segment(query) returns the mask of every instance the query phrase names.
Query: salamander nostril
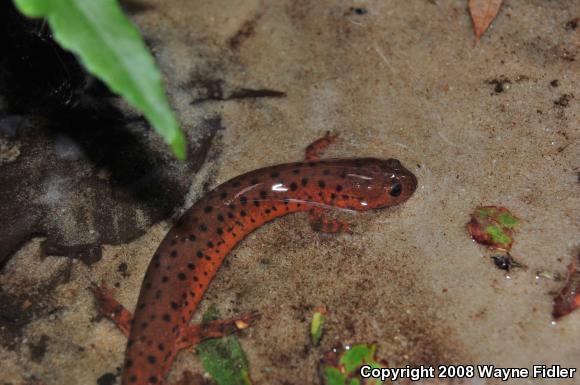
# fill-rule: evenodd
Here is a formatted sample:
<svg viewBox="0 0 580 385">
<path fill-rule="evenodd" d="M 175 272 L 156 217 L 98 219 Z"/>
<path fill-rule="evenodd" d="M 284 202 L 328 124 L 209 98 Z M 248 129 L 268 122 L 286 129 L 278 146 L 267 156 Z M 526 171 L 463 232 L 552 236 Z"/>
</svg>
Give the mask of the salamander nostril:
<svg viewBox="0 0 580 385">
<path fill-rule="evenodd" d="M 398 182 L 394 182 L 390 189 L 389 194 L 394 197 L 398 197 L 401 194 L 402 190 L 402 184 Z"/>
</svg>

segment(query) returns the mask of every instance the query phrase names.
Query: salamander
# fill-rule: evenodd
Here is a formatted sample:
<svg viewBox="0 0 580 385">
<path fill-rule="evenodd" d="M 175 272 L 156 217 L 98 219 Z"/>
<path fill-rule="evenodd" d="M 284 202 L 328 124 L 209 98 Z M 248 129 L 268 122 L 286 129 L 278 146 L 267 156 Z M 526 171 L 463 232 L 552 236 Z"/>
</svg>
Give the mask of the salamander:
<svg viewBox="0 0 580 385">
<path fill-rule="evenodd" d="M 115 321 L 128 338 L 122 385 L 162 384 L 178 351 L 204 339 L 219 336 L 237 329 L 238 321 L 248 321 L 252 317 L 243 317 L 235 321 L 215 321 L 211 325 L 193 326 L 188 325 L 193 313 L 226 256 L 243 239 L 255 229 L 281 216 L 302 211 L 311 211 L 311 219 L 317 229 L 331 232 L 348 231 L 348 227 L 340 222 L 325 220 L 321 211 L 332 208 L 362 211 L 384 208 L 405 202 L 417 188 L 417 178 L 397 160 L 368 158 L 318 160 L 318 153 L 333 140 L 328 135 L 309 147 L 306 152 L 307 161 L 283 164 L 262 168 L 233 178 L 213 189 L 186 211 L 169 231 L 154 254 L 145 273 L 134 316 L 113 299 L 105 289 L 94 289 L 104 313 Z"/>
</svg>

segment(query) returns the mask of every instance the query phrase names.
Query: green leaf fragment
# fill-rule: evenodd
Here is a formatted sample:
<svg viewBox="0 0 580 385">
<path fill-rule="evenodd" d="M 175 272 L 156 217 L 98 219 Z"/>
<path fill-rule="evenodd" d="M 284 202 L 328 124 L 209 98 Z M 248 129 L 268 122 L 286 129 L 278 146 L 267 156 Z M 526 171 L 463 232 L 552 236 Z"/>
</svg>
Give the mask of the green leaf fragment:
<svg viewBox="0 0 580 385">
<path fill-rule="evenodd" d="M 111 90 L 121 95 L 132 105 L 142 112 L 155 129 L 171 147 L 175 155 L 180 159 L 185 159 L 186 151 L 185 137 L 171 110 L 163 88 L 161 76 L 152 57 L 135 27 L 125 16 L 116 0 L 13 0 L 20 11 L 29 17 L 46 17 L 56 40 L 63 47 L 78 55 L 87 70 L 105 82 Z"/>
<path fill-rule="evenodd" d="M 220 338 L 207 340 L 197 345 L 196 349 L 204 368 L 219 385 L 252 385 L 249 373 L 249 364 L 247 358 L 240 345 L 236 337 L 234 335 Z M 203 322 L 219 319 L 219 312 L 215 309 L 209 309 L 203 317 Z"/>
<path fill-rule="evenodd" d="M 347 373 L 350 373 L 364 363 L 372 362 L 376 349 L 376 345 L 358 344 L 353 346 L 345 352 L 340 359 L 339 363 L 344 366 Z"/>
<path fill-rule="evenodd" d="M 498 249 L 508 251 L 510 250 L 514 241 L 514 236 L 520 221 L 517 217 L 510 212 L 507 208 L 498 206 L 486 206 L 476 208 L 471 215 L 471 220 L 466 224 L 468 232 L 476 242 L 486 245 L 493 249 Z"/>
<path fill-rule="evenodd" d="M 504 212 L 498 216 L 498 222 L 503 226 L 507 228 L 512 229 L 514 228 L 519 224 L 519 220 L 509 212 Z"/>
<path fill-rule="evenodd" d="M 385 367 L 378 363 L 375 358 L 376 348 L 375 344 L 358 344 L 353 346 L 349 349 L 344 351 L 339 358 L 336 366 L 330 365 L 326 365 L 323 372 L 325 377 L 325 385 L 359 385 L 361 381 L 358 369 L 363 365 L 368 365 L 374 368 L 380 368 Z M 382 385 L 381 379 L 367 379 L 365 383 L 372 385 Z"/>
<path fill-rule="evenodd" d="M 313 314 L 313 316 L 310 327 L 310 335 L 313 345 L 318 345 L 324 331 L 324 327 L 326 319 L 325 313 L 318 311 Z"/>
<path fill-rule="evenodd" d="M 485 228 L 485 232 L 488 233 L 491 237 L 493 242 L 497 245 L 506 247 L 510 245 L 511 241 L 511 238 L 502 231 L 503 230 L 499 228 L 496 226 L 490 225 Z"/>
</svg>

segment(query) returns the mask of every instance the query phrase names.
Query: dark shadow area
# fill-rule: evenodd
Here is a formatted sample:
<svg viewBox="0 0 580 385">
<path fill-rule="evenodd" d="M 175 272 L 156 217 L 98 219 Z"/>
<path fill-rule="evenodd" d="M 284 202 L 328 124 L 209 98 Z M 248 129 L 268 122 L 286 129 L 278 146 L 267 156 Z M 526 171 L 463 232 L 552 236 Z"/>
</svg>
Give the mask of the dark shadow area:
<svg viewBox="0 0 580 385">
<path fill-rule="evenodd" d="M 100 82 L 85 72 L 74 56 L 62 50 L 53 40 L 45 22 L 23 18 L 13 7 L 11 2 L 0 2 L 0 145 L 0 216 L 4 219 L 0 233 L 0 269 L 19 246 L 36 234 L 47 238 L 43 250 L 50 255 L 64 255 L 80 259 L 89 264 L 100 259 L 100 245 L 125 243 L 141 235 L 151 224 L 168 217 L 181 205 L 190 185 L 192 176 L 204 162 L 213 138 L 222 125 L 219 119 L 211 119 L 196 129 L 203 134 L 197 145 L 189 145 L 187 162 L 178 162 L 141 117 L 123 112 L 117 106 L 119 99 Z"/>
</svg>

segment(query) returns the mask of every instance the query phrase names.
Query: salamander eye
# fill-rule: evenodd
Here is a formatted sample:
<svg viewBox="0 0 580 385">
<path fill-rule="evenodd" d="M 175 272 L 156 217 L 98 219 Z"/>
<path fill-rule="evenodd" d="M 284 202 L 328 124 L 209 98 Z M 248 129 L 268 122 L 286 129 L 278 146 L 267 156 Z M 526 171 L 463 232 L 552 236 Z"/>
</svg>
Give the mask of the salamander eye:
<svg viewBox="0 0 580 385">
<path fill-rule="evenodd" d="M 392 197 L 397 197 L 401 194 L 402 190 L 402 184 L 397 181 L 395 181 L 392 185 L 390 190 L 389 193 Z"/>
</svg>

